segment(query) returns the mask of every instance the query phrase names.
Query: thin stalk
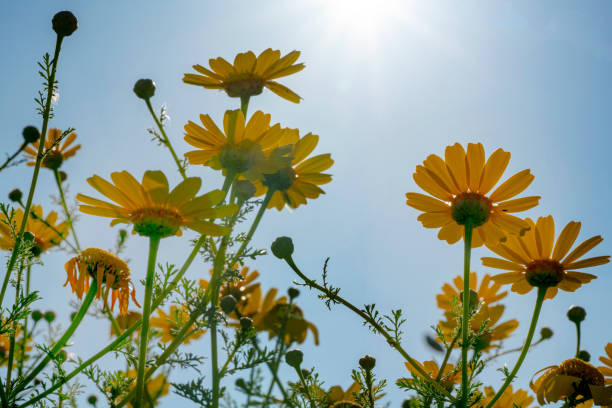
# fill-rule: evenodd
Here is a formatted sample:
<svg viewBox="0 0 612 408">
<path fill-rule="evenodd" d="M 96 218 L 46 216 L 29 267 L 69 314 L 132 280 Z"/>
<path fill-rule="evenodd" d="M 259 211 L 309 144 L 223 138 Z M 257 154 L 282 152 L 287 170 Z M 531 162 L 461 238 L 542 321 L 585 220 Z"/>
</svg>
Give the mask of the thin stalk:
<svg viewBox="0 0 612 408">
<path fill-rule="evenodd" d="M 240 99 L 241 103 L 241 107 L 240 108 L 246 121 L 247 116 L 247 112 L 250 98 L 250 96 L 241 96 Z"/>
<path fill-rule="evenodd" d="M 294 368 L 298 375 L 301 383 L 303 387 L 305 393 L 310 404 L 311 408 L 316 408 L 316 405 L 313 400 L 311 395 L 310 394 L 308 387 L 302 372 L 298 367 L 294 366 Z"/>
<path fill-rule="evenodd" d="M 282 326 L 279 331 L 278 336 L 277 343 L 274 350 L 277 350 L 277 354 L 274 360 L 271 368 L 276 375 L 277 372 L 280 365 L 281 358 L 284 353 L 285 343 L 284 341 L 286 326 L 288 319 L 289 309 L 287 315 L 283 316 Z M 275 382 L 274 377 L 270 383 L 263 406 L 266 407 L 274 386 Z M 292 308 L 294 306 L 291 300 L 288 307 Z"/>
<path fill-rule="evenodd" d="M 370 403 L 370 407 L 373 408 L 375 407 L 374 403 L 374 399 L 372 391 L 373 385 L 372 377 L 372 373 L 371 370 L 366 370 L 366 374 L 365 379 L 367 387 L 367 391 L 369 403 Z"/>
<path fill-rule="evenodd" d="M 278 377 L 277 373 L 270 362 L 266 361 L 266 365 L 267 365 L 273 377 L 273 378 L 282 394 L 285 402 L 289 403 L 288 397 L 286 392 L 282 384 L 282 383 Z M 262 351 L 257 343 L 255 338 L 252 338 L 252 343 L 256 350 L 257 350 L 261 355 Z"/>
<path fill-rule="evenodd" d="M 19 361 L 18 372 L 18 376 L 22 376 L 24 359 L 26 348 L 28 333 L 28 316 L 24 317 L 23 330 L 23 336 L 21 344 L 21 357 Z M 31 269 L 31 265 L 28 265 L 26 272 L 26 283 L 25 288 L 26 292 L 25 293 L 26 297 L 29 296 L 30 292 Z"/>
<path fill-rule="evenodd" d="M 497 353 L 483 360 L 484 363 L 486 363 L 501 356 L 509 354 L 516 352 L 520 352 L 522 350 L 522 346 L 515 348 L 506 350 L 502 352 Z M 532 343 L 530 347 L 531 349 L 545 340 L 544 338 L 540 338 L 540 339 L 533 343 Z"/>
<path fill-rule="evenodd" d="M 47 88 L 47 94 L 44 113 L 43 111 L 43 121 L 37 156 L 27 200 L 22 221 L 8 265 L 0 293 L 0 308 L 2 305 L 4 297 L 11 273 L 15 265 L 25 230 L 26 225 L 32 203 L 35 190 L 43 157 L 43 153 L 48 124 L 56 72 L 57 64 L 61 47 L 63 36 L 59 35 L 57 37 L 52 65 L 52 69 Z"/>
<path fill-rule="evenodd" d="M 453 339 L 449 347 L 446 352 L 438 373 L 435 380 L 438 381 L 440 380 L 444 372 L 444 369 L 448 361 L 454 346 L 458 340 L 459 336 L 460 336 L 460 332 L 458 332 L 456 336 Z"/>
<path fill-rule="evenodd" d="M 465 231 L 464 242 L 464 270 L 463 307 L 463 313 L 461 333 L 462 339 L 461 347 L 462 349 L 462 389 L 461 400 L 464 405 L 467 406 L 468 394 L 469 387 L 468 380 L 468 351 L 469 347 L 468 342 L 468 336 L 470 312 L 470 285 L 469 281 L 470 275 L 470 265 L 471 247 L 473 227 L 469 221 L 464 224 Z"/>
<path fill-rule="evenodd" d="M 89 290 L 71 324 L 64 334 L 47 355 L 29 374 L 22 382 L 21 380 L 11 395 L 15 396 L 29 383 L 37 376 L 65 345 L 74 333 L 86 314 L 97 292 L 97 283 L 96 279 L 93 279 Z"/>
<path fill-rule="evenodd" d="M 581 333 L 581 327 L 580 322 L 577 322 L 575 323 L 576 327 L 577 343 L 576 348 L 576 354 L 575 356 L 577 359 L 580 353 Z"/>
<path fill-rule="evenodd" d="M 450 395 L 448 391 L 432 378 L 402 347 L 399 343 L 395 341 L 394 337 L 390 334 L 375 320 L 369 317 L 366 313 L 347 301 L 336 293 L 332 293 L 326 288 L 318 284 L 303 274 L 295 264 L 291 256 L 284 259 L 297 275 L 310 287 L 316 289 L 324 294 L 334 302 L 341 304 L 359 316 L 375 329 L 379 333 L 382 335 L 390 346 L 398 351 L 407 362 L 420 374 L 422 378 L 433 386 L 451 401 L 455 402 L 454 398 Z"/>
<path fill-rule="evenodd" d="M 74 227 L 71 216 L 66 203 L 65 196 L 63 190 L 59 173 L 57 169 L 53 169 L 54 174 L 56 182 L 60 195 L 61 203 L 63 207 L 68 223 L 72 232 L 76 247 L 80 253 L 81 249 Z"/>
<path fill-rule="evenodd" d="M 257 228 L 270 201 L 275 190 L 269 188 L 269 189 L 265 197 L 247 234 L 243 242 L 238 250 L 235 254 L 230 264 L 233 264 L 242 254 L 248 245 L 254 233 Z"/>
<path fill-rule="evenodd" d="M 139 358 L 137 371 L 135 406 L 138 407 L 142 406 L 144 389 L 144 372 L 145 372 L 149 325 L 149 321 L 150 317 L 155 268 L 158 249 L 160 241 L 160 237 L 150 237 L 149 253 L 147 271 L 145 282 L 145 296 L 143 308 L 142 324 L 141 328 L 140 341 Z"/>
<path fill-rule="evenodd" d="M 7 160 L 0 167 L 0 171 L 4 170 L 9 164 L 20 152 L 24 150 L 24 149 L 28 144 L 28 142 L 24 141 L 17 151 L 11 156 L 7 158 Z"/>
<path fill-rule="evenodd" d="M 182 177 L 187 178 L 186 173 L 167 135 L 164 129 L 152 107 L 150 99 L 145 99 L 145 102 L 149 111 L 155 122 L 162 135 L 163 141 L 168 148 L 175 162 Z"/>
<path fill-rule="evenodd" d="M 495 403 L 503 394 L 503 393 L 513 380 L 521 366 L 526 356 L 532 341 L 535 330 L 547 288 L 543 288 L 539 287 L 537 294 L 537 298 L 526 340 L 520 355 L 514 367 L 501 387 L 489 403 L 486 408 L 491 408 Z"/>
<path fill-rule="evenodd" d="M 15 345 L 15 336 L 17 328 L 18 322 L 17 320 L 14 320 L 12 326 L 12 330 L 9 337 L 9 350 L 7 366 L 7 373 L 6 384 L 7 390 L 10 390 L 11 384 L 11 377 L 13 368 Z M 23 270 L 23 258 L 20 264 L 18 271 L 15 294 L 15 303 L 16 305 L 20 297 L 21 287 L 21 281 Z M 20 357 L 23 358 L 23 356 Z"/>
</svg>

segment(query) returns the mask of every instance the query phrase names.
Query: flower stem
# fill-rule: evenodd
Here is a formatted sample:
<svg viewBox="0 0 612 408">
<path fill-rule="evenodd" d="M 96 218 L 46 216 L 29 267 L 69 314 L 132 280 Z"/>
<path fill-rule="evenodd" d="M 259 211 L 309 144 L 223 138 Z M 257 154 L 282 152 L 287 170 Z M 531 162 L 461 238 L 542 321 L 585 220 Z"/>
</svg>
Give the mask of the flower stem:
<svg viewBox="0 0 612 408">
<path fill-rule="evenodd" d="M 246 121 L 247 116 L 247 112 L 250 98 L 250 96 L 241 96 L 240 99 L 241 103 L 241 107 L 240 108 Z"/>
<path fill-rule="evenodd" d="M 453 339 L 445 354 L 444 358 L 439 370 L 438 375 L 437 374 L 435 381 L 439 381 L 444 373 L 445 368 L 452 351 L 461 333 L 459 331 L 456 336 Z"/>
<path fill-rule="evenodd" d="M 521 366 L 528 352 L 535 330 L 547 288 L 543 288 L 539 287 L 537 294 L 537 298 L 526 340 L 520 355 L 514 367 L 502 386 L 489 403 L 486 408 L 491 408 L 495 403 L 503 394 L 503 393 L 513 380 Z"/>
<path fill-rule="evenodd" d="M 44 112 L 43 113 L 43 122 L 39 142 L 39 146 L 30 187 L 21 225 L 19 231 L 15 240 L 15 244 L 8 265 L 0 293 L 0 308 L 2 305 L 4 297 L 11 273 L 15 265 L 24 234 L 27 221 L 30 211 L 42 161 L 45 142 L 51 106 L 51 101 L 53 94 L 57 64 L 61 48 L 61 44 L 64 37 L 59 34 L 57 37 L 52 65 L 51 75 L 47 84 L 47 94 Z"/>
<path fill-rule="evenodd" d="M 175 162 L 182 177 L 187 178 L 185 170 L 178 157 L 166 133 L 164 128 L 158 118 L 153 109 L 149 99 L 147 98 L 145 101 L 148 109 L 156 124 L 162 135 L 163 142 L 169 150 Z"/>
<path fill-rule="evenodd" d="M 316 408 L 316 404 L 315 404 L 309 391 L 308 386 L 306 382 L 302 372 L 300 368 L 294 366 L 294 368 L 299 377 L 301 383 L 303 387 L 305 393 L 310 404 L 311 408 Z"/>
<path fill-rule="evenodd" d="M 74 333 L 86 314 L 97 292 L 97 280 L 94 278 L 88 292 L 72 322 L 64 334 L 47 355 L 29 374 L 24 380 L 20 381 L 18 385 L 12 393 L 12 396 L 16 396 L 16 394 L 25 388 L 27 384 L 33 380 L 57 354 L 65 345 Z"/>
<path fill-rule="evenodd" d="M 473 229 L 472 225 L 469 221 L 464 224 L 465 231 L 464 242 L 464 275 L 463 302 L 463 312 L 461 334 L 462 338 L 461 342 L 462 354 L 461 364 L 462 370 L 462 389 L 461 400 L 464 406 L 467 406 L 468 394 L 469 387 L 468 380 L 468 351 L 469 347 L 468 342 L 470 310 L 470 285 L 469 281 L 470 275 L 470 262 L 472 235 Z"/>
<path fill-rule="evenodd" d="M 72 232 L 76 247 L 79 253 L 81 250 L 80 245 L 76 234 L 70 213 L 67 206 L 64 193 L 61 184 L 61 180 L 57 169 L 53 169 L 54 174 L 56 182 L 60 195 L 60 199 L 69 225 Z"/>
<path fill-rule="evenodd" d="M 151 308 L 156 259 L 160 241 L 160 237 L 152 236 L 150 239 L 148 262 L 145 283 L 145 296 L 143 308 L 142 322 L 140 338 L 140 344 L 138 365 L 137 372 L 135 401 L 134 406 L 141 407 L 143 402 L 144 386 L 144 374 L 145 370 L 148 340 L 149 322 L 151 312 Z"/>
<path fill-rule="evenodd" d="M 11 383 L 11 377 L 13 368 L 15 345 L 15 337 L 17 329 L 18 321 L 14 319 L 12 326 L 12 330 L 9 337 L 9 350 L 7 366 L 7 370 L 6 385 L 7 389 L 10 389 Z M 24 264 L 23 258 L 20 264 L 18 271 L 15 294 L 15 304 L 17 304 L 19 300 L 21 289 L 21 282 Z M 20 357 L 23 358 L 23 355 Z"/>
<path fill-rule="evenodd" d="M 254 233 L 257 228 L 270 201 L 275 190 L 270 188 L 267 193 L 249 230 L 243 242 L 238 250 L 235 254 L 230 265 L 237 261 L 247 247 Z"/>
<path fill-rule="evenodd" d="M 18 372 L 18 376 L 21 376 L 23 371 L 23 366 L 26 348 L 28 335 L 28 315 L 24 318 L 23 329 L 23 336 L 21 344 L 21 357 L 19 361 Z M 31 265 L 28 265 L 26 272 L 25 295 L 29 297 L 30 291 L 31 269 Z"/>
<path fill-rule="evenodd" d="M 581 333 L 581 326 L 580 322 L 575 322 L 576 328 L 577 341 L 576 350 L 576 356 L 574 357 L 578 358 L 580 353 Z"/>
<path fill-rule="evenodd" d="M 11 156 L 7 158 L 5 162 L 0 166 L 0 171 L 4 170 L 10 163 L 20 152 L 24 150 L 24 149 L 28 144 L 28 142 L 24 141 L 17 151 Z"/>
</svg>

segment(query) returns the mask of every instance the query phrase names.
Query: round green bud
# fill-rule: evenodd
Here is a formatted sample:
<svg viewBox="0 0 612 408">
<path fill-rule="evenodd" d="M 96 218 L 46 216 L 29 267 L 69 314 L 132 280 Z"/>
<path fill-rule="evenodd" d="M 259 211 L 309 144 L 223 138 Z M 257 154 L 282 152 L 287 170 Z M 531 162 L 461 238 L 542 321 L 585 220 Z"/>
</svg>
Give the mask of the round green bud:
<svg viewBox="0 0 612 408">
<path fill-rule="evenodd" d="M 285 355 L 285 359 L 287 364 L 297 369 L 299 369 L 301 364 L 303 360 L 303 353 L 301 350 L 297 349 L 293 349 L 288 351 Z"/>
<path fill-rule="evenodd" d="M 585 309 L 579 306 L 572 305 L 569 309 L 567 313 L 567 316 L 569 320 L 577 324 L 585 320 L 586 314 L 586 313 Z"/>
<path fill-rule="evenodd" d="M 67 177 L 67 173 L 63 171 L 59 171 L 59 176 L 60 182 L 62 182 L 66 181 Z"/>
<path fill-rule="evenodd" d="M 134 93 L 141 99 L 147 100 L 154 96 L 156 88 L 155 82 L 151 79 L 140 79 L 136 81 L 136 82 L 133 88 Z"/>
<path fill-rule="evenodd" d="M 8 198 L 12 201 L 17 203 L 21 202 L 23 195 L 22 191 L 20 189 L 16 188 L 9 192 Z"/>
<path fill-rule="evenodd" d="M 297 288 L 291 287 L 288 290 L 288 295 L 291 300 L 292 300 L 298 297 L 300 293 L 300 292 Z"/>
<path fill-rule="evenodd" d="M 303 378 L 307 378 L 310 377 L 311 373 L 311 371 L 307 369 L 303 368 L 301 369 L 302 375 L 305 377 Z"/>
<path fill-rule="evenodd" d="M 364 369 L 368 371 L 370 371 L 375 367 L 376 361 L 373 357 L 369 355 L 365 355 L 359 359 L 359 365 Z"/>
<path fill-rule="evenodd" d="M 51 311 L 47 311 L 46 313 L 45 311 L 44 318 L 45 320 L 50 323 L 54 321 L 56 317 L 56 316 L 55 312 Z"/>
<path fill-rule="evenodd" d="M 36 257 L 40 256 L 42 252 L 42 248 L 38 245 L 33 245 L 30 249 L 31 254 L 35 257 Z"/>
<path fill-rule="evenodd" d="M 87 401 L 90 405 L 95 406 L 96 406 L 98 398 L 97 399 L 96 395 L 90 395 L 87 399 Z"/>
<path fill-rule="evenodd" d="M 43 314 L 42 312 L 38 310 L 35 310 L 31 312 L 31 318 L 35 321 L 33 322 L 37 322 L 43 318 Z"/>
<path fill-rule="evenodd" d="M 23 240 L 29 242 L 33 242 L 35 239 L 35 235 L 32 233 L 28 231 L 25 231 L 23 235 Z"/>
<path fill-rule="evenodd" d="M 586 362 L 589 362 L 591 358 L 590 353 L 585 350 L 580 350 L 577 357 L 582 360 Z"/>
<path fill-rule="evenodd" d="M 243 202 L 251 198 L 255 195 L 256 191 L 256 187 L 250 181 L 246 180 L 237 180 L 234 185 L 234 189 L 236 197 L 239 201 Z"/>
<path fill-rule="evenodd" d="M 33 126 L 27 126 L 22 130 L 22 135 L 24 139 L 24 141 L 28 143 L 32 143 L 38 141 L 40 137 L 40 134 L 37 128 Z"/>
<path fill-rule="evenodd" d="M 42 162 L 42 165 L 52 170 L 56 170 L 60 168 L 63 162 L 63 157 L 61 153 L 53 151 L 48 151 L 45 155 Z"/>
<path fill-rule="evenodd" d="M 37 386 L 43 384 L 43 383 L 39 378 L 35 378 L 33 382 L 35 386 Z"/>
<path fill-rule="evenodd" d="M 548 327 L 545 326 L 541 328 L 540 334 L 543 340 L 544 339 L 548 339 L 552 337 L 553 335 L 553 330 Z"/>
<path fill-rule="evenodd" d="M 280 259 L 285 259 L 291 257 L 294 251 L 294 246 L 291 238 L 287 237 L 279 237 L 271 244 L 271 250 L 274 255 Z"/>
<path fill-rule="evenodd" d="M 52 26 L 54 31 L 60 36 L 70 36 L 78 27 L 78 20 L 72 12 L 68 11 L 61 11 L 54 15 L 52 22 Z"/>
<path fill-rule="evenodd" d="M 246 381 L 243 378 L 239 378 L 235 381 L 235 385 L 240 388 L 244 389 L 248 388 L 247 387 Z"/>
<path fill-rule="evenodd" d="M 228 315 L 234 311 L 236 307 L 237 301 L 235 297 L 231 295 L 228 295 L 223 297 L 220 301 L 220 306 L 223 312 L 227 315 Z"/>
<path fill-rule="evenodd" d="M 245 331 L 249 330 L 252 327 L 253 323 L 252 319 L 248 317 L 241 317 L 240 320 L 240 325 L 242 330 Z"/>
</svg>

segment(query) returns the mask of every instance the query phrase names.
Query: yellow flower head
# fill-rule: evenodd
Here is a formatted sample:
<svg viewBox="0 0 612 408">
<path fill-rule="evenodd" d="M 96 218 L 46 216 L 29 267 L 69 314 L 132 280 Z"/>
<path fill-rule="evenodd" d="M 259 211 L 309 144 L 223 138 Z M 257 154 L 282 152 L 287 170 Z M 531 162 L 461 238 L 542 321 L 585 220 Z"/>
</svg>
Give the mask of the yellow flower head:
<svg viewBox="0 0 612 408">
<path fill-rule="evenodd" d="M 579 260 L 578 259 L 604 240 L 601 236 L 595 236 L 583 242 L 568 254 L 578 235 L 582 224 L 578 222 L 569 222 L 561 232 L 555 244 L 555 231 L 554 220 L 552 216 L 538 218 L 537 224 L 527 217 L 526 221 L 531 228 L 523 237 L 511 237 L 503 244 L 487 247 L 503 258 L 486 257 L 482 258 L 483 265 L 508 271 L 491 277 L 496 282 L 502 284 L 512 284 L 511 290 L 520 294 L 528 293 L 533 287 L 548 287 L 546 298 L 553 298 L 559 289 L 572 292 L 579 288 L 583 284 L 595 279 L 594 275 L 573 270 L 605 264 L 609 262 L 609 256 L 600 256 Z"/>
<path fill-rule="evenodd" d="M 605 348 L 605 351 L 608 357 L 600 357 L 599 360 L 605 365 L 598 367 L 599 371 L 605 376 L 605 384 L 612 385 L 612 343 L 608 343 Z"/>
<path fill-rule="evenodd" d="M 76 293 L 80 300 L 85 292 L 89 291 L 91 278 L 96 279 L 98 289 L 96 296 L 99 300 L 102 296 L 107 306 L 109 294 L 112 289 L 111 304 L 110 309 L 113 310 L 116 301 L 119 300 L 119 308 L 122 315 L 126 315 L 128 306 L 130 294 L 134 303 L 140 307 L 135 297 L 135 290 L 131 287 L 130 271 L 128 266 L 125 262 L 109 252 L 96 248 L 89 248 L 84 250 L 77 256 L 69 260 L 65 265 L 65 269 L 67 273 L 67 280 L 64 286 L 70 284 L 73 293 Z M 103 283 L 106 287 L 104 293 L 102 287 Z"/>
<path fill-rule="evenodd" d="M 491 276 L 486 273 L 478 287 L 478 275 L 474 272 L 470 272 L 470 288 L 477 293 L 480 304 L 490 305 L 506 297 L 508 292 L 500 292 L 501 285 L 491 281 Z M 464 284 L 462 276 L 458 275 L 453 280 L 454 286 L 446 282 L 442 287 L 442 292 L 436 296 L 438 307 L 446 311 L 452 310 L 453 298 L 458 302 L 461 302 L 463 287 Z"/>
<path fill-rule="evenodd" d="M 231 295 L 237 300 L 237 310 L 243 309 L 249 301 L 250 296 L 255 289 L 261 287 L 259 282 L 253 283 L 258 277 L 260 273 L 256 270 L 249 272 L 249 267 L 245 266 L 240 271 L 241 278 L 235 281 L 226 283 L 220 290 L 220 294 L 219 299 L 223 298 L 224 296 Z M 205 290 L 209 287 L 209 281 L 202 279 L 199 282 L 201 287 Z M 233 311 L 229 317 L 237 318 L 238 317 Z M 211 277 L 213 273 L 213 269 L 212 268 L 210 272 Z M 237 264 L 233 267 L 238 268 Z"/>
<path fill-rule="evenodd" d="M 151 327 L 158 329 L 161 335 L 161 342 L 168 343 L 174 340 L 175 334 L 183 325 L 189 321 L 189 312 L 183 307 L 178 307 L 175 305 L 171 305 L 169 313 L 165 313 L 162 309 L 157 309 L 158 316 L 150 318 L 150 323 Z M 199 338 L 204 334 L 204 330 L 199 330 L 190 335 L 183 343 L 187 344 Z"/>
<path fill-rule="evenodd" d="M 246 124 L 242 110 L 229 110 L 225 112 L 222 132 L 208 115 L 199 115 L 204 128 L 191 121 L 185 126 L 185 141 L 199 150 L 186 152 L 185 156 L 191 164 L 201 164 L 219 170 L 229 171 L 234 174 L 241 174 L 250 179 L 261 178 L 261 172 L 272 172 L 278 170 L 271 166 L 264 153 L 277 146 L 286 129 L 282 129 L 278 123 L 270 127 L 271 116 L 260 111 L 255 112 Z M 289 164 L 289 158 L 285 162 Z"/>
<path fill-rule="evenodd" d="M 424 361 L 423 364 L 415 360 L 414 360 L 417 365 L 427 373 L 428 373 L 431 378 L 437 379 L 439 375 L 439 383 L 447 389 L 452 389 L 455 384 L 459 384 L 461 381 L 461 372 L 454 367 L 453 364 L 446 364 L 441 375 L 440 373 L 440 369 L 435 361 Z M 422 375 L 412 367 L 413 366 L 406 361 L 405 366 L 409 370 L 413 377 L 423 379 Z M 410 384 L 414 381 L 411 379 L 404 378 L 399 380 L 397 380 Z"/>
<path fill-rule="evenodd" d="M 537 205 L 540 197 L 535 196 L 511 199 L 527 188 L 534 178 L 528 169 L 515 174 L 490 193 L 502 176 L 510 160 L 510 153 L 498 148 L 485 162 L 485 153 L 482 144 L 468 143 L 467 153 L 459 143 L 446 147 L 444 159 L 432 154 L 422 164 L 417 166 L 413 177 L 416 183 L 430 195 L 415 193 L 406 193 L 407 204 L 424 213 L 417 218 L 426 228 L 440 228 L 438 238 L 452 244 L 463 238 L 464 226 L 468 221 L 473 228 L 472 247 L 478 247 L 485 243 L 493 245 L 504 240 L 507 234 L 519 235 L 525 232 L 529 227 L 524 220 L 509 214 L 527 210 Z"/>
<path fill-rule="evenodd" d="M 231 97 L 248 97 L 261 94 L 265 87 L 283 98 L 299 104 L 301 97 L 286 87 L 273 80 L 301 71 L 306 66 L 302 63 L 294 64 L 300 55 L 300 51 L 293 51 L 282 57 L 280 51 L 268 48 L 256 57 L 254 53 L 250 51 L 236 55 L 233 65 L 220 57 L 208 60 L 212 71 L 200 65 L 192 66 L 200 74 L 185 74 L 183 79 L 184 83 L 201 86 L 207 89 L 223 89 Z"/>
<path fill-rule="evenodd" d="M 267 192 L 271 187 L 274 191 L 267 208 L 275 208 L 280 211 L 286 205 L 292 208 L 296 208 L 302 204 L 306 204 L 308 199 L 315 199 L 325 192 L 318 186 L 331 182 L 331 175 L 322 172 L 330 168 L 334 162 L 330 154 L 322 154 L 307 159 L 318 143 L 319 136 L 310 133 L 300 138 L 298 129 L 290 129 L 280 141 L 279 146 L 293 145 L 290 155 L 292 159 L 291 164 L 272 174 L 265 174 L 263 181 L 254 182 L 257 190 L 255 196 L 260 196 Z M 271 155 L 275 154 L 274 150 Z"/>
<path fill-rule="evenodd" d="M 160 374 L 150 379 L 145 383 L 144 398 L 144 404 L 141 408 L 150 408 L 159 405 L 159 399 L 169 393 L 170 383 L 164 373 L 160 373 Z M 127 377 L 136 379 L 137 374 L 135 369 L 130 369 L 127 373 Z M 134 380 L 129 389 L 133 389 L 137 382 Z M 133 407 L 132 402 L 125 404 L 129 407 Z"/>
<path fill-rule="evenodd" d="M 515 406 L 519 406 L 522 408 L 530 408 L 531 403 L 534 401 L 534 397 L 530 396 L 527 391 L 520 389 L 514 391 L 512 385 L 509 385 L 499 399 L 493 404 L 491 408 L 510 408 Z M 492 387 L 484 387 L 485 396 L 481 403 L 483 407 L 488 405 L 488 403 L 492 400 L 496 393 Z"/>
<path fill-rule="evenodd" d="M 129 311 L 125 314 L 120 314 L 115 317 L 118 326 L 121 331 L 121 333 L 130 327 L 139 320 L 142 316 L 142 314 L 136 311 Z M 110 332 L 111 336 L 118 336 L 112 324 L 110 326 Z M 136 330 L 132 332 L 131 337 L 135 335 L 139 335 L 140 331 Z"/>
<path fill-rule="evenodd" d="M 42 167 L 46 167 L 52 169 L 58 169 L 65 160 L 75 155 L 77 151 L 81 148 L 81 144 L 69 148 L 70 145 L 76 140 L 77 134 L 73 132 L 68 135 L 62 143 L 57 143 L 63 133 L 60 129 L 52 128 L 48 130 L 48 135 L 45 141 L 45 148 L 42 152 L 47 152 L 41 164 Z M 32 146 L 25 147 L 24 152 L 26 156 L 30 161 L 27 164 L 31 166 L 35 165 L 39 147 L 40 146 L 39 141 L 31 143 Z"/>
<path fill-rule="evenodd" d="M 344 401 L 356 403 L 354 394 L 358 394 L 361 388 L 358 382 L 353 382 L 349 388 L 345 391 L 343 391 L 342 387 L 338 385 L 331 387 L 328 392 L 328 396 L 327 401 L 330 406 L 337 403 Z"/>
<path fill-rule="evenodd" d="M 44 218 L 42 206 L 38 205 L 34 205 L 31 209 L 30 215 L 26 223 L 25 231 L 34 234 L 34 243 L 36 247 L 36 253 L 44 252 L 53 247 L 60 244 L 68 235 L 69 225 L 66 221 L 57 224 L 58 213 L 52 211 Z M 4 214 L 0 214 L 0 249 L 7 250 L 12 250 L 15 244 L 14 239 L 13 230 L 9 225 L 9 221 Z M 15 231 L 18 231 L 23 219 L 24 214 L 22 209 L 16 209 L 13 213 L 13 226 Z"/>
<path fill-rule="evenodd" d="M 537 396 L 537 400 L 541 404 L 558 401 L 567 398 L 576 398 L 581 397 L 585 400 L 592 399 L 594 404 L 601 406 L 612 405 L 612 387 L 605 387 L 604 376 L 599 370 L 590 364 L 582 360 L 575 358 L 563 361 L 559 366 L 551 366 L 537 372 L 534 376 L 544 372 L 534 381 L 530 381 L 530 386 Z"/>
<path fill-rule="evenodd" d="M 167 237 L 173 235 L 181 235 L 181 227 L 187 227 L 202 234 L 218 236 L 226 233 L 226 229 L 207 220 L 232 215 L 237 209 L 236 205 L 216 206 L 224 197 L 222 190 L 214 190 L 206 194 L 195 197 L 201 186 L 201 178 L 186 178 L 170 192 L 166 176 L 160 171 L 146 171 L 140 184 L 128 171 L 110 173 L 113 184 L 96 175 L 87 179 L 88 183 L 98 191 L 112 200 L 115 204 L 78 194 L 77 199 L 83 203 L 79 208 L 83 213 L 112 218 L 111 226 L 120 223 L 133 224 L 134 228 L 133 232 L 145 236 Z"/>
</svg>

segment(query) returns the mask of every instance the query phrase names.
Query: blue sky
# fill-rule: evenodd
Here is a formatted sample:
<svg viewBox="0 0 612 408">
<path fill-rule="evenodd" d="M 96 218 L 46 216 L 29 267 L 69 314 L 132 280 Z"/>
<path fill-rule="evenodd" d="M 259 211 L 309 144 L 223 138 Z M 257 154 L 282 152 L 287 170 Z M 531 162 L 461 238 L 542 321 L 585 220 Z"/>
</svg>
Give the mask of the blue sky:
<svg viewBox="0 0 612 408">
<path fill-rule="evenodd" d="M 238 100 L 181 83 L 182 74 L 218 55 L 230 60 L 238 52 L 263 49 L 300 50 L 307 69 L 282 81 L 305 99 L 297 106 L 267 91 L 252 100 L 250 111 L 261 109 L 283 125 L 321 135 L 317 153 L 332 152 L 334 181 L 325 187 L 326 195 L 295 211 L 267 212 L 253 244 L 266 248 L 280 234 L 294 237 L 297 263 L 313 277 L 318 276 L 325 258 L 330 256 L 330 278 L 354 304 L 375 303 L 382 309 L 403 308 L 409 318 L 403 346 L 421 361 L 433 357 L 421 338 L 442 315 L 435 307 L 435 296 L 442 284 L 462 271 L 462 247 L 437 240 L 434 230 L 424 230 L 416 220 L 417 212 L 405 205 L 404 193 L 419 190 L 411 178 L 415 167 L 431 153 L 442 154 L 447 144 L 483 142 L 487 154 L 500 147 L 512 153 L 507 175 L 529 167 L 536 178 L 526 193 L 542 196 L 541 204 L 525 216 L 554 215 L 559 231 L 569 220 L 583 221 L 581 240 L 600 233 L 606 239 L 593 254 L 611 254 L 610 175 L 612 68 L 612 4 L 604 1 L 482 2 L 377 2 L 313 1 L 277 2 L 148 1 L 118 2 L 35 1 L 6 3 L 0 16 L 0 108 L 5 136 L 0 139 L 0 152 L 12 153 L 21 141 L 20 131 L 28 123 L 41 127 L 32 102 L 40 85 L 35 62 L 55 44 L 49 21 L 55 12 L 69 8 L 79 17 L 79 30 L 65 40 L 59 67 L 60 97 L 52 127 L 75 127 L 83 149 L 65 163 L 72 205 L 76 192 L 93 193 L 84 180 L 95 173 L 107 178 L 111 171 L 128 170 L 139 178 L 146 169 L 163 169 L 174 185 L 180 180 L 168 153 L 150 142 L 146 129 L 153 125 L 143 103 L 131 93 L 137 78 L 152 77 L 158 85 L 154 105 L 166 104 L 171 118 L 168 133 L 179 155 L 191 149 L 182 139 L 184 124 L 206 112 L 219 122 L 225 110 L 237 108 Z M 400 358 L 381 339 L 369 333 L 354 315 L 337 307 L 331 314 L 313 293 L 303 293 L 298 302 L 320 329 L 321 347 L 304 344 L 306 365 L 315 365 L 328 385 L 350 385 L 350 370 L 365 352 L 378 358 L 378 375 L 392 380 L 407 373 Z M 583 328 L 583 347 L 597 358 L 612 335 L 607 297 L 612 289 L 611 266 L 593 269 L 599 278 L 574 293 L 563 292 L 544 305 L 540 324 L 552 327 L 556 335 L 528 359 L 519 375 L 518 384 L 525 388 L 532 373 L 572 355 L 575 346 L 573 328 L 564 316 L 569 305 L 580 304 L 589 312 Z M 39 307 L 55 309 L 66 324 L 70 291 L 64 287 L 66 253 L 54 252 L 34 271 L 34 283 L 45 299 Z M 112 248 L 117 233 L 105 219 L 82 215 L 76 228 L 83 246 Z M 508 295 L 506 317 L 516 317 L 522 324 L 507 344 L 513 347 L 522 343 L 535 297 L 534 293 Z M 89 321 L 78 330 L 73 350 L 83 358 L 94 352 L 108 331 L 106 322 Z M 270 255 L 256 262 L 264 287 L 287 288 L 295 276 Z M 127 257 L 135 277 L 144 276 L 147 241 L 135 235 L 129 239 Z M 2 172 L 0 190 L 5 196 L 13 187 L 27 188 L 32 171 L 24 165 Z M 159 261 L 181 263 L 189 250 L 185 239 L 171 238 L 163 241 Z M 48 209 L 56 192 L 51 172 L 42 171 L 35 201 Z M 194 165 L 188 174 L 203 177 L 205 189 L 219 188 L 219 176 Z M 478 258 L 489 255 L 487 249 L 475 249 L 473 270 L 484 274 Z M 501 375 L 492 368 L 483 378 L 485 383 L 497 386 Z M 387 398 L 397 405 L 405 396 L 390 385 Z M 200 264 L 191 268 L 190 277 L 208 276 L 208 267 Z M 514 355 L 497 360 L 497 366 L 514 364 Z M 206 341 L 192 349 L 207 354 Z"/>
</svg>

